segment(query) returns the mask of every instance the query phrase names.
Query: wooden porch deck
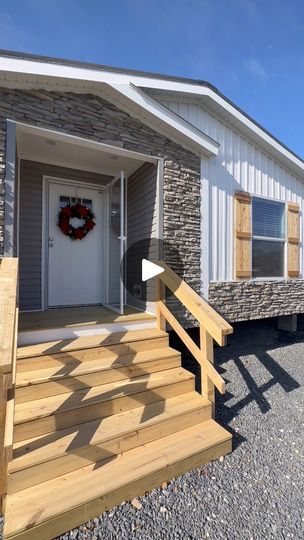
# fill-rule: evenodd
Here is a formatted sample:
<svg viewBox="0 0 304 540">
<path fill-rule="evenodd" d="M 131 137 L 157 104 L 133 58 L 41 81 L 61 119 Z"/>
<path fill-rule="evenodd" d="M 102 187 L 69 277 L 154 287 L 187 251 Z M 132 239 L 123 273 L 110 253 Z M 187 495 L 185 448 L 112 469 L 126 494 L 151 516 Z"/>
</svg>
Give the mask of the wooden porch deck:
<svg viewBox="0 0 304 540">
<path fill-rule="evenodd" d="M 125 323 L 137 321 L 146 321 L 155 319 L 155 315 L 150 313 L 141 311 L 131 306 L 125 306 L 125 315 L 120 315 L 102 306 L 85 306 L 83 307 L 75 307 L 55 309 L 50 309 L 46 311 L 32 312 L 23 312 L 19 314 L 19 332 L 33 331 L 38 330 L 46 330 L 59 327 L 66 328 L 118 323 Z"/>
</svg>

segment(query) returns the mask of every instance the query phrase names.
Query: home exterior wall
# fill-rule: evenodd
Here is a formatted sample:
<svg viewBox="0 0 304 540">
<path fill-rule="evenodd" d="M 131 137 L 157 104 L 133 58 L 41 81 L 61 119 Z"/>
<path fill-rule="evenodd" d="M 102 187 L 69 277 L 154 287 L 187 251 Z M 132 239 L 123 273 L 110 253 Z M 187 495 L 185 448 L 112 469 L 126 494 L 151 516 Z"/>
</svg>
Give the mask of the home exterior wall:
<svg viewBox="0 0 304 540">
<path fill-rule="evenodd" d="M 129 177 L 127 183 L 127 303 L 133 305 L 141 309 L 151 309 L 151 303 L 154 299 L 155 284 L 153 279 L 147 282 L 142 282 L 141 277 L 141 259 L 145 258 L 151 261 L 156 261 L 158 257 L 159 245 L 157 237 L 158 233 L 157 190 L 157 167 L 155 164 L 147 163 L 142 166 Z M 140 285 L 141 289 L 139 295 L 134 295 L 134 285 Z"/>
<path fill-rule="evenodd" d="M 43 202 L 42 198 L 43 182 L 43 175 L 83 182 L 84 183 L 89 182 L 102 185 L 107 184 L 111 179 L 111 177 L 57 166 L 49 164 L 34 162 L 33 161 L 21 160 L 20 165 L 20 185 L 19 208 L 19 261 L 20 265 L 19 280 L 19 306 L 21 310 L 41 310 L 42 265 L 42 214 Z"/>
<path fill-rule="evenodd" d="M 204 161 L 204 169 L 208 168 L 206 175 L 209 180 L 210 188 L 210 196 L 209 207 L 211 211 L 210 219 L 209 276 L 209 281 L 230 281 L 234 279 L 233 242 L 234 238 L 233 217 L 233 198 L 235 191 L 242 190 L 247 191 L 253 195 L 266 197 L 285 202 L 298 202 L 302 213 L 304 209 L 304 179 L 302 181 L 280 164 L 272 159 L 240 133 L 196 104 L 174 101 L 168 101 L 161 99 L 162 103 L 213 138 L 220 143 L 218 156 Z M 302 231 L 301 229 L 300 248 L 300 274 L 303 275 L 303 256 Z"/>
<path fill-rule="evenodd" d="M 215 282 L 210 283 L 209 290 L 209 301 L 228 321 L 233 322 L 266 318 L 271 317 L 301 313 L 304 313 L 304 280 L 300 279 L 287 279 L 289 280 L 263 281 L 259 281 L 251 280 L 247 281 Z"/>
<path fill-rule="evenodd" d="M 219 142 L 219 154 L 216 158 L 203 159 L 201 169 L 202 183 L 207 182 L 209 191 L 206 195 L 209 199 L 209 215 L 206 220 L 202 214 L 202 234 L 204 238 L 204 224 L 208 228 L 208 248 L 202 251 L 202 275 L 205 286 L 203 290 L 212 305 L 231 321 L 245 320 L 294 313 L 304 312 L 303 283 L 304 264 L 303 238 L 304 183 L 283 165 L 273 159 L 235 128 L 201 107 L 198 103 L 160 97 L 160 102 Z M 241 190 L 247 191 L 252 195 L 265 197 L 284 202 L 294 202 L 299 204 L 301 225 L 300 230 L 300 279 L 270 281 L 235 281 L 234 274 L 234 193 Z"/>
<path fill-rule="evenodd" d="M 126 149 L 163 158 L 163 222 L 164 258 L 196 291 L 200 292 L 200 265 L 201 247 L 200 214 L 200 162 L 198 157 L 121 110 L 111 103 L 97 96 L 57 92 L 0 89 L 0 171 L 1 187 L 0 198 L 2 206 L 4 201 L 3 182 L 5 176 L 6 126 L 6 119 L 15 120 L 110 144 L 121 146 Z M 181 264 L 171 255 L 172 251 L 168 248 L 172 243 L 180 253 Z M 175 309 L 175 313 L 186 326 L 190 320 L 185 317 L 184 311 Z M 3 218 L 2 217 L 0 237 L 3 238 Z M 0 254 L 4 252 L 3 239 L 0 246 Z M 189 223 L 191 227 L 191 239 L 189 233 Z"/>
</svg>

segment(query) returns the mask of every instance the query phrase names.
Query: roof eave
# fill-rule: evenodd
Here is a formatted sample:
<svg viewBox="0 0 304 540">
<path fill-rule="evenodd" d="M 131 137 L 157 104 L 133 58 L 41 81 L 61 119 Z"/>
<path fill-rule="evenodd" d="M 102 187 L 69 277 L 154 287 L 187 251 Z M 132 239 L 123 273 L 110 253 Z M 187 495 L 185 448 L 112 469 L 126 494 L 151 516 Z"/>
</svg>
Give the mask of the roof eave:
<svg viewBox="0 0 304 540">
<path fill-rule="evenodd" d="M 197 81 L 175 77 L 170 77 L 132 70 L 124 70 L 91 64 L 67 61 L 17 53 L 13 53 L 9 51 L 0 51 L 1 60 L 0 65 L 0 70 L 14 73 L 16 77 L 27 75 L 34 75 L 53 79 L 60 78 L 68 81 L 75 80 L 84 85 L 88 82 L 97 84 L 102 83 L 117 85 L 127 85 L 132 84 L 143 89 L 148 88 L 156 90 L 183 93 L 187 93 L 197 99 L 209 97 L 215 103 L 227 114 L 234 118 L 240 126 L 244 126 L 267 147 L 271 148 L 278 158 L 303 179 L 304 175 L 304 161 L 287 147 L 219 92 L 215 87 L 204 81 Z"/>
</svg>

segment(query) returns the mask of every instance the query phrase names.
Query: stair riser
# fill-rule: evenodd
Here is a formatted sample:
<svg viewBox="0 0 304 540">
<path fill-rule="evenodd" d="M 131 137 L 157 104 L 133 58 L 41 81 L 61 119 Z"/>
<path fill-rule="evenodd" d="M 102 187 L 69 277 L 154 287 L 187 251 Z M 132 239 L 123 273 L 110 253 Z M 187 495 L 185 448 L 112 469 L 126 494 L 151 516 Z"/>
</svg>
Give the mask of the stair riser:
<svg viewBox="0 0 304 540">
<path fill-rule="evenodd" d="M 73 509 L 58 517 L 53 518 L 37 526 L 16 535 L 10 536 L 10 540 L 49 540 L 64 533 L 68 530 L 72 529 L 85 522 L 116 506 L 122 502 L 144 494 L 144 493 L 160 486 L 164 481 L 168 481 L 177 476 L 181 475 L 190 470 L 204 465 L 210 461 L 217 459 L 221 456 L 231 452 L 231 440 L 227 440 L 192 456 L 175 463 L 120 488 L 104 496 L 87 503 L 83 506 Z M 8 538 L 5 534 L 5 529 L 4 534 L 5 540 Z"/>
<path fill-rule="evenodd" d="M 169 340 L 168 336 L 161 337 L 136 341 L 123 344 L 103 345 L 99 347 L 95 347 L 73 351 L 66 353 L 54 353 L 50 355 L 24 357 L 22 358 L 18 357 L 17 366 L 17 372 L 29 371 L 36 369 L 43 369 L 47 367 L 57 366 L 60 368 L 64 364 L 78 363 L 79 362 L 106 358 L 114 354 L 118 356 L 126 355 L 134 352 L 138 352 L 166 347 L 169 345 Z"/>
<path fill-rule="evenodd" d="M 31 421 L 22 423 L 15 425 L 14 432 L 14 442 L 25 440 L 30 438 L 49 433 L 68 427 L 128 410 L 164 399 L 166 399 L 189 392 L 193 391 L 195 383 L 193 376 L 187 380 L 164 386 L 157 387 L 152 390 L 146 390 L 142 392 L 126 396 L 111 399 L 111 400 L 92 405 L 88 405 L 74 409 L 68 412 L 48 416 Z"/>
<path fill-rule="evenodd" d="M 200 423 L 211 418 L 211 405 L 210 405 L 178 415 L 174 417 L 136 431 L 131 431 L 120 437 L 92 446 L 88 446 L 77 450 L 77 454 L 70 453 L 32 467 L 17 472 L 10 475 L 8 479 L 8 493 L 14 493 L 26 488 L 43 482 L 93 463 L 99 462 L 110 457 L 177 432 Z"/>
<path fill-rule="evenodd" d="M 142 376 L 142 375 L 155 373 L 166 369 L 170 369 L 180 367 L 181 363 L 180 355 L 154 360 L 140 364 L 132 364 L 128 366 L 113 369 L 98 371 L 91 373 L 63 378 L 59 380 L 20 387 L 16 389 L 16 403 L 23 403 L 29 401 L 79 390 L 113 382 Z"/>
</svg>

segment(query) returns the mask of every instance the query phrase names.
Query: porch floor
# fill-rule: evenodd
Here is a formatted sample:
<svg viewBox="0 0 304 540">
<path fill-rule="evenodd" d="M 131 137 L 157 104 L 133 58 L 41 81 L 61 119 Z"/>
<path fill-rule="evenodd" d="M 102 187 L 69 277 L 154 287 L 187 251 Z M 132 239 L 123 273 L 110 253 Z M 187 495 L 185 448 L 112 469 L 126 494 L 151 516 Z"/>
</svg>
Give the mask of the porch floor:
<svg viewBox="0 0 304 540">
<path fill-rule="evenodd" d="M 77 307 L 54 309 L 50 309 L 46 311 L 34 312 L 23 312 L 19 314 L 19 332 L 35 331 L 40 330 L 46 330 L 59 327 L 63 328 L 87 326 L 116 323 L 127 323 L 135 321 L 143 321 L 156 319 L 153 314 L 141 311 L 131 306 L 125 306 L 125 311 L 124 315 L 120 315 L 102 306 L 86 306 L 82 307 Z"/>
</svg>

